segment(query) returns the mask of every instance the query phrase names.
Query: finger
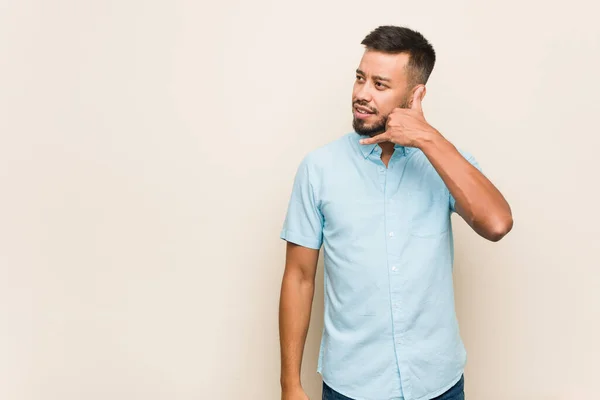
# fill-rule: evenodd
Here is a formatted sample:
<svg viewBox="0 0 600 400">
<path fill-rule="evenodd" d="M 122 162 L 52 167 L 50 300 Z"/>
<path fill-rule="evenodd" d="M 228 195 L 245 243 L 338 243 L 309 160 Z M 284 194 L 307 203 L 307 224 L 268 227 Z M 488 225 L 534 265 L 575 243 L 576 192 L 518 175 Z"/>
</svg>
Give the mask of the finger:
<svg viewBox="0 0 600 400">
<path fill-rule="evenodd" d="M 418 111 L 422 113 L 422 100 L 424 96 L 425 90 L 425 86 L 421 86 L 414 92 L 411 107 L 411 109 Z"/>
<path fill-rule="evenodd" d="M 366 145 L 380 143 L 385 142 L 390 140 L 390 135 L 386 132 L 384 132 L 373 137 L 360 140 L 360 144 Z"/>
</svg>

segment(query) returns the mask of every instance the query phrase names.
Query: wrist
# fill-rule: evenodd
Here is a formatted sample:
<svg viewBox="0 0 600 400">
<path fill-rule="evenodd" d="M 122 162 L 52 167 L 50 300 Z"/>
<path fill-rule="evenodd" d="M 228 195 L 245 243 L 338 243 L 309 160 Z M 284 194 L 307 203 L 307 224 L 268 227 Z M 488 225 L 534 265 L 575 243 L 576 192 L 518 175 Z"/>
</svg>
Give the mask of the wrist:
<svg viewBox="0 0 600 400">
<path fill-rule="evenodd" d="M 434 128 L 426 131 L 419 137 L 415 146 L 416 147 L 425 152 L 432 147 L 439 147 L 445 139 L 441 134 L 441 133 Z"/>
<path fill-rule="evenodd" d="M 282 391 L 293 391 L 302 388 L 301 383 L 299 378 L 292 378 L 282 377 L 280 381 L 280 383 Z"/>
</svg>

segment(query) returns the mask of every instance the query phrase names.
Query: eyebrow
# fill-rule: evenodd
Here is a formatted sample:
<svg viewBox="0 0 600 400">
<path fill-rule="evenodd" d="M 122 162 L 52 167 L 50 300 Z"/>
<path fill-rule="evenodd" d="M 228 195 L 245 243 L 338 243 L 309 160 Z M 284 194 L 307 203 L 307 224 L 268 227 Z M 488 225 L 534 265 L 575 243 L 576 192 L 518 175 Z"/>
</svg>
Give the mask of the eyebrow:
<svg viewBox="0 0 600 400">
<path fill-rule="evenodd" d="M 371 77 L 375 80 L 389 82 L 391 82 L 391 80 L 392 79 L 377 75 L 375 75 Z M 358 70 L 357 68 L 356 73 L 361 75 L 366 76 L 366 74 L 362 71 L 359 68 Z"/>
</svg>

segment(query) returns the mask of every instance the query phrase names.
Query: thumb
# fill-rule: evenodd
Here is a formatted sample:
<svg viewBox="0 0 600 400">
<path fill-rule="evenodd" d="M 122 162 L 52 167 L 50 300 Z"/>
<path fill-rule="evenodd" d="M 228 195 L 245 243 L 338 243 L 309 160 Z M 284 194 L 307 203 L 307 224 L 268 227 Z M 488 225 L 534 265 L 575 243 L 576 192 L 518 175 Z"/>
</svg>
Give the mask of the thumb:
<svg viewBox="0 0 600 400">
<path fill-rule="evenodd" d="M 422 100 L 424 96 L 425 92 L 425 86 L 420 86 L 414 93 L 411 105 L 411 109 L 421 112 L 423 111 L 422 108 Z"/>
</svg>

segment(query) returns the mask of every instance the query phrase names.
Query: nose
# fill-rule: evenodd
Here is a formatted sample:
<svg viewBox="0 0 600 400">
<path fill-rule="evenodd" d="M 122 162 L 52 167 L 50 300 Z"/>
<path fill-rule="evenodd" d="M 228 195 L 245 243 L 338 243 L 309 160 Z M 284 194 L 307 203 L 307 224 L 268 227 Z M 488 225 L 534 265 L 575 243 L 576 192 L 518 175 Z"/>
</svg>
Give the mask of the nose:
<svg viewBox="0 0 600 400">
<path fill-rule="evenodd" d="M 370 85 L 368 83 L 364 83 L 362 84 L 358 84 L 355 91 L 355 99 L 356 101 L 360 101 L 364 103 L 368 103 L 371 102 L 372 98 Z"/>
</svg>

